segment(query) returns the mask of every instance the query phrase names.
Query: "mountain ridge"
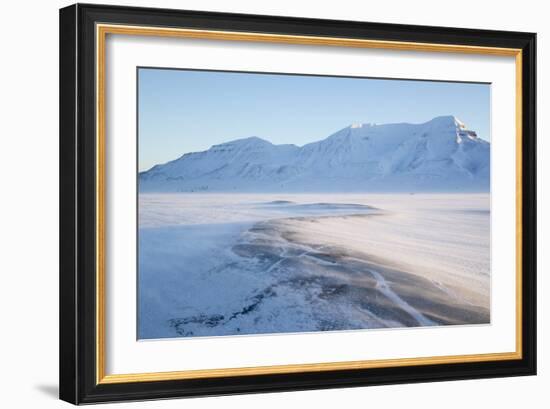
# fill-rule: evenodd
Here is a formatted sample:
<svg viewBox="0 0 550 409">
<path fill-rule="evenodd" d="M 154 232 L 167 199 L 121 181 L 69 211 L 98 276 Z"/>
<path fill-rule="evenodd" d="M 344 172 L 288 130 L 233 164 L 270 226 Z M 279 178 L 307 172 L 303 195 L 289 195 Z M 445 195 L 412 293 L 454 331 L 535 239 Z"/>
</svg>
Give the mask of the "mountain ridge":
<svg viewBox="0 0 550 409">
<path fill-rule="evenodd" d="M 139 192 L 189 192 L 202 191 L 225 192 L 310 192 L 314 191 L 397 192 L 488 191 L 490 175 L 490 143 L 480 138 L 453 115 L 437 117 L 422 124 L 397 123 L 391 124 L 352 124 L 318 141 L 299 146 L 291 144 L 276 145 L 257 136 L 242 138 L 214 145 L 205 151 L 187 153 L 172 161 L 154 166 L 150 169 L 139 174 Z"/>
</svg>

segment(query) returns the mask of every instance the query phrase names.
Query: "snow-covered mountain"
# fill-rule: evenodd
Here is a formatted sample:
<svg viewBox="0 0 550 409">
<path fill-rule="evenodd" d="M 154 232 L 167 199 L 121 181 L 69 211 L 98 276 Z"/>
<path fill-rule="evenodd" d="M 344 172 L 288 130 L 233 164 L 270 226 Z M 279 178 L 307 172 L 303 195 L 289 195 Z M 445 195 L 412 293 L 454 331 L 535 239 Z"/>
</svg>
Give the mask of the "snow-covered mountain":
<svg viewBox="0 0 550 409">
<path fill-rule="evenodd" d="M 189 153 L 165 164 L 155 166 L 139 175 L 139 188 L 141 192 L 180 192 L 203 191 L 226 192 L 318 192 L 331 191 L 336 192 L 363 191 L 367 192 L 488 191 L 490 182 L 490 143 L 481 139 L 454 116 L 441 116 L 422 124 L 401 123 L 380 125 L 370 124 L 351 125 L 329 136 L 325 139 L 299 147 L 294 145 L 276 145 L 257 137 L 240 139 L 213 146 L 206 151 Z"/>
</svg>

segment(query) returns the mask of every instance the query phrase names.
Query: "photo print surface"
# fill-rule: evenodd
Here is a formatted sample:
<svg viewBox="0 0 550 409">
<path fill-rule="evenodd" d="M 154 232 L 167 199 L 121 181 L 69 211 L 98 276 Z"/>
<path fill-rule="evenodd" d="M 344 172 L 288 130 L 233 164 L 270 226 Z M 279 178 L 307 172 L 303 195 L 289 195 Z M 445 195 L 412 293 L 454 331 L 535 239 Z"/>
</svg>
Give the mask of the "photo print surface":
<svg viewBox="0 0 550 409">
<path fill-rule="evenodd" d="M 138 128 L 138 304 L 137 331 L 139 339 L 243 335 L 483 324 L 490 324 L 490 84 L 434 81 L 153 68 L 138 68 Z"/>
</svg>

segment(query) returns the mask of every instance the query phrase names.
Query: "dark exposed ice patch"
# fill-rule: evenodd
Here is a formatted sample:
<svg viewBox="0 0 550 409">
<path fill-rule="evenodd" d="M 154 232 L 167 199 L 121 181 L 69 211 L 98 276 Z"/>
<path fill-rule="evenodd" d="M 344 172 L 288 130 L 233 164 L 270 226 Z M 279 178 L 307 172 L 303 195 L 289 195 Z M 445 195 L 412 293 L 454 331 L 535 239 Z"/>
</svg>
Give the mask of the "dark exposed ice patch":
<svg viewBox="0 0 550 409">
<path fill-rule="evenodd" d="M 168 325 L 175 330 L 176 333 L 181 336 L 194 336 L 197 329 L 212 328 L 225 325 L 229 322 L 238 318 L 252 313 L 256 311 L 264 300 L 271 297 L 275 297 L 277 294 L 273 286 L 266 288 L 257 294 L 252 296 L 241 309 L 228 315 L 218 314 L 202 314 L 181 318 L 175 318 L 168 320 Z M 240 329 L 236 329 L 236 332 L 240 332 Z"/>
<path fill-rule="evenodd" d="M 271 205 L 275 206 L 280 205 L 285 205 L 294 204 L 295 202 L 284 200 L 275 200 L 273 201 L 272 201 L 264 203 L 266 205 Z"/>
<path fill-rule="evenodd" d="M 313 203 L 309 204 L 301 204 L 295 205 L 296 208 L 313 209 L 339 210 L 364 210 L 373 209 L 373 207 L 366 205 L 359 204 L 341 203 Z"/>
<path fill-rule="evenodd" d="M 360 214 L 370 213 L 378 209 L 371 206 L 361 204 L 349 203 L 332 203 L 328 202 L 308 203 L 296 203 L 291 201 L 281 200 L 277 200 L 259 204 L 260 207 L 269 209 L 279 213 L 283 213 L 286 217 L 321 216 L 338 216 Z"/>
<path fill-rule="evenodd" d="M 195 335 L 193 331 L 187 329 L 189 324 L 201 325 L 206 327 L 211 328 L 215 327 L 224 321 L 225 318 L 224 315 L 218 314 L 209 315 L 203 314 L 198 315 L 184 318 L 176 318 L 168 320 L 169 326 L 173 328 L 178 335 L 185 336 L 190 336 Z"/>
<path fill-rule="evenodd" d="M 277 201 L 272 201 L 261 204 L 261 205 L 266 206 L 277 206 L 281 207 L 285 209 L 314 209 L 337 210 L 342 210 L 373 209 L 373 207 L 367 205 L 351 203 L 329 203 L 325 202 L 311 203 L 305 203 L 299 204 L 291 201 L 281 200 L 275 200 Z"/>
</svg>

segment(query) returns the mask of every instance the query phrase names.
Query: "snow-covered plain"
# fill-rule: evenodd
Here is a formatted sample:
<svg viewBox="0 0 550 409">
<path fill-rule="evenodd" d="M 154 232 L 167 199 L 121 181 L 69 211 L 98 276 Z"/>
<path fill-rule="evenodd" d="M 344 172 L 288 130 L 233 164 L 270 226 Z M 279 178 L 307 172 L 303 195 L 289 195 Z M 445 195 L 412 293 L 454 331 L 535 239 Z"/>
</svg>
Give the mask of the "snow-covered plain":
<svg viewBox="0 0 550 409">
<path fill-rule="evenodd" d="M 138 335 L 140 339 L 359 329 L 490 323 L 490 195 L 486 194 L 237 194 L 210 193 L 139 193 L 139 226 Z"/>
</svg>

